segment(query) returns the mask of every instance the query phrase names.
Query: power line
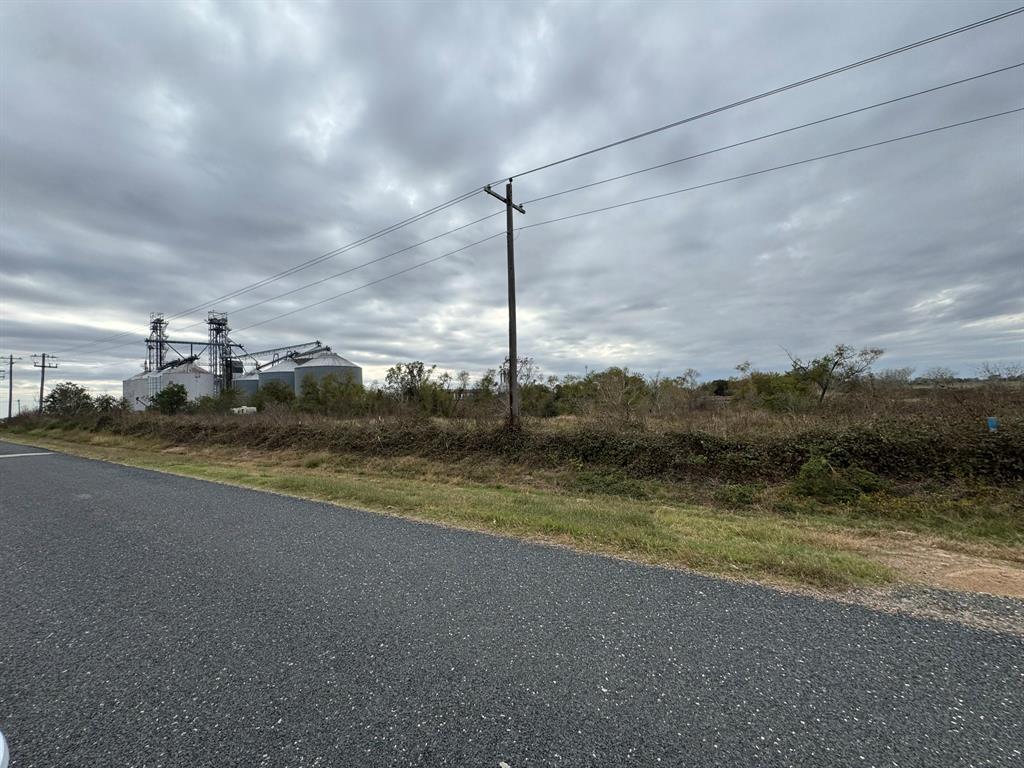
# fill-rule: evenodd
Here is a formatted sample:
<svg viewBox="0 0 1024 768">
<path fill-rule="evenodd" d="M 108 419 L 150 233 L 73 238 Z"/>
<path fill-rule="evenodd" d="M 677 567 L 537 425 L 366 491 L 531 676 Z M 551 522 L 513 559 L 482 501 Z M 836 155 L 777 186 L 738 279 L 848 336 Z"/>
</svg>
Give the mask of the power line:
<svg viewBox="0 0 1024 768">
<path fill-rule="evenodd" d="M 595 148 L 515 174 L 513 178 L 530 174 L 543 170 L 673 128 L 759 100 L 821 80 L 931 43 L 1011 17 L 1024 11 L 1024 7 L 1015 9 L 914 42 L 792 83 L 695 115 Z M 748 143 L 831 120 L 931 92 L 1014 68 L 1007 67 L 902 97 L 807 124 L 753 139 L 743 143 Z M 247 287 L 213 300 L 213 302 L 229 299 L 296 272 L 339 254 L 375 238 L 376 234 L 364 239 L 311 260 L 296 268 L 283 272 Z M 301 288 L 281 294 L 288 295 L 349 273 L 364 266 L 375 263 L 398 253 L 406 252 L 407 248 L 381 258 L 373 260 L 325 279 L 311 283 Z M 430 211 L 427 215 L 435 211 L 462 201 L 474 193 L 466 193 Z M 639 171 L 626 175 L 633 175 L 698 157 L 703 155 L 697 155 Z M 212 301 L 170 317 L 173 319 L 206 306 Z M 272 299 L 268 299 L 235 311 L 241 311 L 267 303 Z M 714 150 L 706 154 L 722 151 L 743 144 L 739 143 Z M 417 220 L 423 216 L 417 216 L 402 222 L 400 227 Z M 397 225 L 381 232 L 387 233 L 399 227 Z M 437 238 L 432 238 L 417 245 L 421 245 Z M 585 185 L 576 189 L 582 189 L 593 185 Z M 547 199 L 542 197 L 529 202 Z M 500 179 L 491 184 L 500 183 Z M 576 190 L 567 190 L 559 194 Z M 478 219 L 476 223 L 485 219 Z"/>
<path fill-rule="evenodd" d="M 236 314 L 294 294 L 306 289 L 351 273 L 363 268 L 416 248 L 423 245 L 500 215 L 500 211 L 479 218 L 398 250 L 352 267 L 343 271 L 293 289 L 242 307 L 233 309 L 231 314 Z M 94 353 L 118 348 L 134 341 L 117 343 L 94 350 Z M 197 322 L 183 328 L 184 331 L 201 323 Z"/>
<path fill-rule="evenodd" d="M 630 172 L 544 195 L 525 201 L 524 205 L 530 204 L 663 168 L 796 131 L 938 91 L 1024 66 L 1021 62 L 876 103 L 784 129 Z M 364 268 L 409 251 L 502 214 L 498 211 L 413 244 L 303 285 L 247 305 L 230 310 L 233 316 L 347 275 Z M 201 323 L 194 323 L 185 329 Z"/>
<path fill-rule="evenodd" d="M 377 239 L 460 203 L 478 194 L 479 190 L 475 189 L 436 206 L 346 245 L 332 250 L 268 277 L 244 287 L 173 315 L 168 319 L 174 319 L 204 308 L 213 303 L 233 298 L 269 283 L 306 269 L 371 241 Z"/>
<path fill-rule="evenodd" d="M 506 230 L 502 230 L 485 238 L 432 258 L 381 278 L 374 280 L 352 289 L 313 303 L 275 316 L 239 329 L 239 333 L 292 315 L 335 300 L 355 292 L 438 261 L 506 234 Z"/>
<path fill-rule="evenodd" d="M 1024 66 L 1022 62 L 915 92 L 784 129 L 637 170 L 552 193 L 524 201 L 526 205 L 670 166 L 821 124 L 938 91 Z M 351 267 L 342 271 L 242 307 L 231 309 L 233 315 L 264 305 L 349 274 L 363 268 L 383 261 L 500 215 L 498 211 L 387 254 Z"/>
<path fill-rule="evenodd" d="M 266 278 L 172 315 L 168 319 L 176 319 L 219 302 L 233 298 L 292 274 L 309 268 L 329 259 L 384 236 L 467 200 L 480 192 L 478 188 L 474 189 L 367 236 L 303 262 Z M 108 337 L 64 350 L 62 354 L 113 341 L 136 333 L 135 329 L 118 333 Z"/>
<path fill-rule="evenodd" d="M 710 187 L 814 162 L 931 134 L 1008 115 L 1024 112 L 1024 108 L 1017 108 L 909 134 L 838 151 L 730 177 L 624 202 L 580 212 L 522 226 L 520 229 L 527 229 L 603 212 Z"/>
<path fill-rule="evenodd" d="M 234 308 L 230 311 L 234 315 L 291 295 L 346 275 L 361 269 L 409 251 L 492 218 L 499 216 L 502 212 L 498 211 L 433 236 L 403 248 L 351 267 L 345 270 L 282 293 L 239 308 Z"/>
<path fill-rule="evenodd" d="M 893 143 L 919 137 L 1016 113 L 1024 112 L 1024 107 L 992 114 L 839 151 L 727 178 L 613 205 L 585 211 L 516 228 L 516 232 L 636 204 L 743 179 Z M 504 230 L 483 239 L 424 261 L 341 293 L 263 320 L 240 329 L 245 331 L 324 304 L 436 262 L 455 254 L 506 234 Z"/>
<path fill-rule="evenodd" d="M 824 79 L 973 29 L 1011 17 L 1024 11 L 1024 6 L 914 42 L 762 93 L 641 133 L 515 174 L 513 178 L 534 173 L 660 132 Z M 327 253 L 239 290 L 174 315 L 169 319 L 174 319 L 218 301 L 226 300 L 311 266 L 397 229 L 471 197 L 477 190 L 473 190 L 427 211 L 346 246 Z M 498 179 L 491 184 L 497 184 L 505 179 Z M 976 78 L 968 78 L 953 85 Z"/>
<path fill-rule="evenodd" d="M 715 108 L 581 152 L 510 175 L 517 178 L 545 170 L 677 127 L 800 87 L 808 84 L 936 42 L 946 38 L 1006 19 L 1024 12 L 1024 6 L 947 31 L 852 63 Z M 504 178 L 491 183 L 498 185 Z"/>
<path fill-rule="evenodd" d="M 655 128 L 517 173 L 512 177 L 520 177 L 544 170 L 720 113 L 897 55 L 904 52 L 1023 13 L 1024 6 L 996 15 L 824 72 Z M 173 315 L 168 319 L 175 319 L 258 288 L 369 242 L 466 200 L 479 192 L 479 187 L 370 235 L 308 260 L 276 274 Z M 63 351 L 67 353 L 131 335 L 136 331 L 125 331 L 104 339 L 94 341 Z M 504 178 L 491 183 L 499 184 Z"/>
<path fill-rule="evenodd" d="M 548 194 L 524 201 L 524 205 L 535 203 L 573 192 L 579 191 L 678 164 L 788 133 L 825 123 L 927 94 L 931 93 L 1024 66 L 1023 62 L 986 72 L 859 108 L 737 142 L 633 171 Z"/>
</svg>

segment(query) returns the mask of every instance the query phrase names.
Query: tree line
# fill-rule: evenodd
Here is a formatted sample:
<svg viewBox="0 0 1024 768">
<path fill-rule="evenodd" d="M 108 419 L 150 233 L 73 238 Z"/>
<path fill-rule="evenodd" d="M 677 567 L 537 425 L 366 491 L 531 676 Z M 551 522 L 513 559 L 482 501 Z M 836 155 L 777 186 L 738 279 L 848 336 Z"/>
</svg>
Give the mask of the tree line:
<svg viewBox="0 0 1024 768">
<path fill-rule="evenodd" d="M 690 368 L 675 376 L 645 375 L 617 366 L 580 375 L 544 376 L 532 357 L 519 360 L 518 371 L 522 414 L 534 417 L 578 416 L 625 421 L 678 417 L 688 411 L 728 401 L 776 412 L 801 412 L 822 407 L 829 400 L 858 393 L 877 393 L 918 386 L 951 387 L 968 380 L 958 379 L 949 369 L 935 368 L 915 378 L 913 368 L 874 370 L 884 350 L 839 344 L 825 354 L 806 360 L 790 355 L 790 369 L 781 372 L 759 371 L 746 361 L 738 365 L 734 376 L 701 382 L 700 372 Z M 341 417 L 410 415 L 429 417 L 474 418 L 500 417 L 507 404 L 507 364 L 491 369 L 475 380 L 466 370 L 452 374 L 419 361 L 401 362 L 389 368 L 381 385 L 369 387 L 330 375 L 318 380 L 311 377 L 300 383 L 298 397 L 293 388 L 283 382 L 268 382 L 250 397 L 235 389 L 190 402 L 184 386 L 171 383 L 151 399 L 147 409 L 163 413 L 224 413 L 240 405 L 253 405 L 259 410 L 291 411 Z M 44 412 L 58 416 L 77 416 L 89 413 L 112 413 L 130 410 L 128 402 L 108 395 L 93 396 L 72 381 L 56 385 L 44 400 Z M 973 381 L 1024 381 L 1022 366 L 984 364 Z"/>
</svg>

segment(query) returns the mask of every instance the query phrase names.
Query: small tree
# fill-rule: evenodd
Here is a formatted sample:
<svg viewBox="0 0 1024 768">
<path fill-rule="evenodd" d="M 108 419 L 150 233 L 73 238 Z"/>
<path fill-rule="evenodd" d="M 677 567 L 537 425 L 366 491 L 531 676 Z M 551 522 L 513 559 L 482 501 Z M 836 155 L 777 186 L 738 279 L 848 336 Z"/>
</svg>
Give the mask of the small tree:
<svg viewBox="0 0 1024 768">
<path fill-rule="evenodd" d="M 1011 381 L 1024 379 L 1024 366 L 1019 363 L 983 362 L 978 368 L 978 378 L 990 381 Z"/>
<path fill-rule="evenodd" d="M 63 382 L 56 385 L 44 399 L 44 413 L 62 417 L 76 416 L 92 411 L 94 407 L 92 398 L 84 388 L 71 382 Z"/>
<path fill-rule="evenodd" d="M 883 370 L 877 374 L 872 374 L 872 378 L 879 384 L 897 387 L 908 386 L 913 377 L 914 369 L 911 367 L 904 367 L 900 368 L 892 368 Z"/>
<path fill-rule="evenodd" d="M 384 389 L 402 402 L 407 403 L 414 402 L 420 399 L 421 388 L 431 380 L 437 366 L 426 367 L 422 361 L 413 361 L 405 363 L 399 363 L 388 369 L 385 378 Z"/>
<path fill-rule="evenodd" d="M 295 393 L 293 388 L 281 381 L 271 381 L 261 385 L 259 389 L 250 399 L 250 404 L 262 411 L 269 405 L 289 405 L 295 401 Z"/>
<path fill-rule="evenodd" d="M 480 397 L 485 398 L 492 398 L 496 396 L 498 392 L 498 377 L 496 369 L 487 369 L 477 384 L 477 391 Z"/>
<path fill-rule="evenodd" d="M 792 373 L 798 378 L 811 384 L 818 389 L 818 404 L 822 403 L 826 395 L 835 385 L 853 382 L 859 377 L 870 370 L 871 366 L 882 356 L 884 350 L 877 348 L 864 348 L 858 351 L 849 345 L 837 344 L 832 352 L 806 363 L 790 355 L 792 366 Z"/>
<path fill-rule="evenodd" d="M 328 374 L 322 380 L 319 386 L 320 407 L 322 411 L 332 415 L 343 416 L 353 416 L 362 414 L 365 409 L 365 390 L 361 384 L 348 375 L 339 379 L 335 374 Z M 306 394 L 304 390 L 303 399 Z"/>
<path fill-rule="evenodd" d="M 239 405 L 242 399 L 242 395 L 241 391 L 233 387 L 229 387 L 215 396 L 206 395 L 199 398 L 195 404 L 195 412 L 203 414 L 219 413 L 222 414 Z"/>
<path fill-rule="evenodd" d="M 126 399 L 122 398 L 117 398 L 108 394 L 104 394 L 94 398 L 94 406 L 97 412 L 106 413 L 122 412 L 130 409 L 130 405 Z"/>
<path fill-rule="evenodd" d="M 589 374 L 586 378 L 593 383 L 592 399 L 590 403 L 591 415 L 625 423 L 629 423 L 643 418 L 649 402 L 647 383 L 643 376 L 630 372 L 628 368 L 612 366 L 604 371 Z"/>
<path fill-rule="evenodd" d="M 166 415 L 173 415 L 181 411 L 187 406 L 188 400 L 188 393 L 186 388 L 181 383 L 173 383 L 168 385 L 151 398 L 149 408 Z"/>
<path fill-rule="evenodd" d="M 319 382 L 312 374 L 305 375 L 300 383 L 300 395 L 297 401 L 298 406 L 301 410 L 313 413 L 320 412 L 324 406 Z"/>
<path fill-rule="evenodd" d="M 947 367 L 937 366 L 927 370 L 921 378 L 935 385 L 943 386 L 951 384 L 957 380 L 956 372 Z"/>
</svg>

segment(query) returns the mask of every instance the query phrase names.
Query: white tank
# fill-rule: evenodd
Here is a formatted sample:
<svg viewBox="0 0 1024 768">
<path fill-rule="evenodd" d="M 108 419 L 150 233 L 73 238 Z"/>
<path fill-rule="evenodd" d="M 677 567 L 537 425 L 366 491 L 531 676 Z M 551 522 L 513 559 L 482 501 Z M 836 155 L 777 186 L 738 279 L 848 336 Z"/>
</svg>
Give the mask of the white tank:
<svg viewBox="0 0 1024 768">
<path fill-rule="evenodd" d="M 194 401 L 204 396 L 212 396 L 216 395 L 215 377 L 205 369 L 197 365 L 191 363 L 165 369 L 161 371 L 143 372 L 123 381 L 123 395 L 133 409 L 138 411 L 145 410 L 150 403 L 153 396 L 171 384 L 179 384 L 185 387 L 189 401 Z"/>
<path fill-rule="evenodd" d="M 145 371 L 139 373 L 132 377 L 123 381 L 123 397 L 129 404 L 133 411 L 144 411 L 149 401 L 150 393 L 150 388 L 149 381 L 151 374 Z"/>
</svg>

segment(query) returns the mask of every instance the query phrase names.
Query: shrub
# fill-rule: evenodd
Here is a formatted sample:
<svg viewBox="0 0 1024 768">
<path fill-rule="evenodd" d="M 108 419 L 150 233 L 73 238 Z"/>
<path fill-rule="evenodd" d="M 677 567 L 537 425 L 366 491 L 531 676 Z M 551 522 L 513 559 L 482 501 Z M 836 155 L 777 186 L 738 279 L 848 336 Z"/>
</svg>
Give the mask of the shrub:
<svg viewBox="0 0 1024 768">
<path fill-rule="evenodd" d="M 875 474 L 857 467 L 835 468 L 824 457 L 818 456 L 807 461 L 800 469 L 795 479 L 790 486 L 793 491 L 799 495 L 813 498 L 822 502 L 853 502 L 863 494 L 870 493 L 883 489 L 884 483 Z"/>
<path fill-rule="evenodd" d="M 150 408 L 156 410 L 165 415 L 173 415 L 183 410 L 186 406 L 188 402 L 188 394 L 186 388 L 182 385 L 178 383 L 171 383 L 151 398 Z"/>
<path fill-rule="evenodd" d="M 84 388 L 71 382 L 63 382 L 56 385 L 43 400 L 45 414 L 61 417 L 70 417 L 79 416 L 90 412 L 95 408 L 92 398 Z"/>
<path fill-rule="evenodd" d="M 758 492 L 756 487 L 746 484 L 727 484 L 721 486 L 714 491 L 713 498 L 717 501 L 728 506 L 741 507 L 749 506 L 753 504 L 757 501 Z"/>
</svg>

